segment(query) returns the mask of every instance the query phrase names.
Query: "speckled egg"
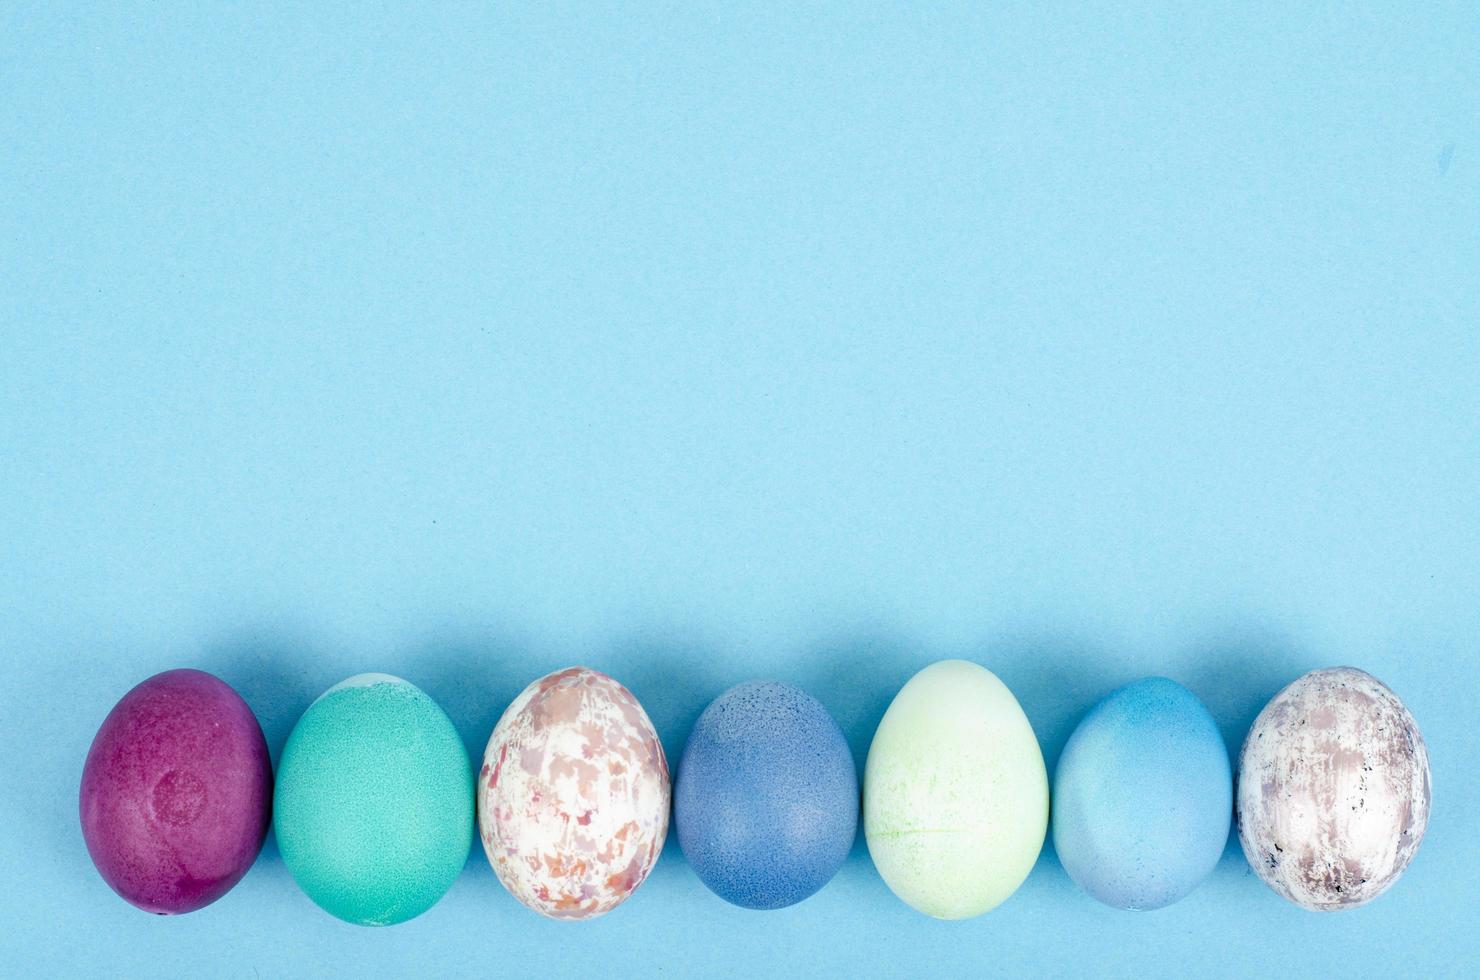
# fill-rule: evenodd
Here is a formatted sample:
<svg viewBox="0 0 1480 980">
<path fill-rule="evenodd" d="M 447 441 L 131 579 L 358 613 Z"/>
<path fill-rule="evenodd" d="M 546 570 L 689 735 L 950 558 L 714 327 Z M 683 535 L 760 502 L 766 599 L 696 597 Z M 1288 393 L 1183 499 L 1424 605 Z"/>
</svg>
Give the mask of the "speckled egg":
<svg viewBox="0 0 1480 980">
<path fill-rule="evenodd" d="M 88 751 L 80 786 L 80 813 L 84 842 L 103 879 L 124 899 L 143 910 L 162 915 L 191 912 L 218 900 L 244 876 L 260 850 L 271 817 L 272 775 L 267 747 L 258 721 L 241 697 L 223 681 L 203 671 L 179 668 L 150 677 L 129 691 L 106 716 Z"/>
<path fill-rule="evenodd" d="M 1080 721 L 1063 750 L 1054 776 L 1052 828 L 1054 846 L 1067 874 L 1091 896 L 1115 908 L 1145 910 L 1161 908 L 1185 897 L 1213 870 L 1227 845 L 1232 819 L 1232 773 L 1227 748 L 1211 714 L 1192 692 L 1168 678 L 1152 677 L 1124 686 L 1104 698 Z"/>
<path fill-rule="evenodd" d="M 733 687 L 712 702 L 698 718 L 686 743 L 674 786 L 674 821 L 678 839 L 689 864 L 708 888 L 730 903 L 750 909 L 776 909 L 795 904 L 821 889 L 841 867 L 855 839 L 859 806 L 859 790 L 853 759 L 841 729 L 820 702 L 796 687 L 781 682 L 750 682 Z"/>
<path fill-rule="evenodd" d="M 343 920 L 359 925 L 391 925 L 425 912 L 443 896 L 465 865 L 472 839 L 474 806 L 472 769 L 466 749 L 447 715 L 425 692 L 405 680 L 385 674 L 359 674 L 321 694 L 298 721 L 282 753 L 277 781 L 274 828 L 285 865 L 304 892 L 320 907 Z"/>
<path fill-rule="evenodd" d="M 1376 678 L 1356 668 L 1340 667 L 1308 672 L 1278 693 L 1260 713 L 1246 738 L 1240 758 L 1237 803 L 1239 835 L 1246 858 L 1258 875 L 1281 896 L 1306 909 L 1332 911 L 1364 905 L 1391 887 L 1413 859 L 1423 837 L 1429 815 L 1431 785 L 1426 745 L 1412 716 L 1396 695 Z"/>
<path fill-rule="evenodd" d="M 1047 829 L 1049 796 L 1047 775 L 1038 741 L 1016 698 L 995 675 L 973 662 L 951 660 L 935 663 L 916 674 L 897 694 L 879 725 L 866 761 L 863 805 L 866 842 L 877 869 L 888 886 L 909 906 L 939 919 L 964 919 L 991 910 L 1011 895 L 1026 878 L 1038 857 Z"/>
<path fill-rule="evenodd" d="M 670 802 L 669 770 L 656 731 L 639 703 L 624 686 L 601 672 L 574 666 L 548 675 L 527 687 L 506 710 L 491 735 L 478 779 L 478 822 L 485 851 L 499 879 L 515 898 L 538 913 L 557 919 L 588 919 L 610 911 L 632 894 L 654 866 L 666 837 Z"/>
</svg>

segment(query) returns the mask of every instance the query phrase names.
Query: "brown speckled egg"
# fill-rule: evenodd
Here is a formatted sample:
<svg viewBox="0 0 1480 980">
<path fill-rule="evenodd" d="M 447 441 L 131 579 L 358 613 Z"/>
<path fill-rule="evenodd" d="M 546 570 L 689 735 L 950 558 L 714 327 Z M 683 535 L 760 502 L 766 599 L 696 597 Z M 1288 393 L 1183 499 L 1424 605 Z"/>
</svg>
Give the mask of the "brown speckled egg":
<svg viewBox="0 0 1480 980">
<path fill-rule="evenodd" d="M 1364 905 L 1391 887 L 1412 860 L 1424 835 L 1430 807 L 1430 775 L 1425 744 L 1411 714 L 1391 690 L 1366 672 L 1348 666 L 1308 672 L 1283 689 L 1261 711 L 1245 740 L 1240 759 L 1237 798 L 1238 832 L 1247 860 L 1260 877 L 1281 896 L 1306 909 L 1332 911 Z"/>
<path fill-rule="evenodd" d="M 607 674 L 575 666 L 546 676 L 527 687 L 505 712 L 491 735 L 479 776 L 477 796 L 479 830 L 487 856 L 501 882 L 521 903 L 553 919 L 587 919 L 603 914 L 624 901 L 648 875 L 662 849 L 667 830 L 670 802 L 669 774 L 663 750 L 649 718 L 631 693 Z"/>
</svg>

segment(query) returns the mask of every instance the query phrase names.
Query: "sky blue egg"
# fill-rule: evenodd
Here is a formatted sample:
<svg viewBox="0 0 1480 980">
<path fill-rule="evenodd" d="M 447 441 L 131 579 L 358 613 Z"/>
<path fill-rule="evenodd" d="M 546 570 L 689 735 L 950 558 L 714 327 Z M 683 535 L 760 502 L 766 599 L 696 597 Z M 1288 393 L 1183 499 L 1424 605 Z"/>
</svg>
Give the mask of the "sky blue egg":
<svg viewBox="0 0 1480 980">
<path fill-rule="evenodd" d="M 1074 730 L 1057 764 L 1052 794 L 1052 830 L 1054 845 L 1067 874 L 1090 895 L 1116 908 L 1146 910 L 1164 907 L 1186 896 L 1216 865 L 1229 837 L 1232 812 L 1232 775 L 1228 752 L 1214 719 L 1199 699 L 1179 683 L 1154 676 L 1122 687 L 1099 702 Z"/>
<path fill-rule="evenodd" d="M 749 909 L 777 909 L 799 902 L 826 885 L 844 862 L 855 838 L 859 807 L 859 790 L 853 759 L 840 728 L 820 702 L 797 688 L 780 682 L 750 682 L 733 687 L 711 703 L 697 720 L 683 752 L 674 789 L 674 822 L 682 851 L 703 883 L 726 901 Z"/>
</svg>

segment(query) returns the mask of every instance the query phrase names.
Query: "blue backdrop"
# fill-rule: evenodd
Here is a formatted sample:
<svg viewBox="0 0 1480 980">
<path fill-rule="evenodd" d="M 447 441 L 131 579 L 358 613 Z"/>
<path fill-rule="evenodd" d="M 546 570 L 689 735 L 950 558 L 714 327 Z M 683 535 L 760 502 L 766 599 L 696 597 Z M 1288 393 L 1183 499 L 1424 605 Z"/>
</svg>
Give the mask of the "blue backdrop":
<svg viewBox="0 0 1480 980">
<path fill-rule="evenodd" d="M 0 650 L 3 667 L 3 969 L 19 975 L 878 975 L 1045 974 L 1445 975 L 1474 969 L 1480 669 L 1480 20 L 1472 4 L 938 5 L 640 5 L 84 4 L 49 0 L 0 8 Z M 275 755 L 310 699 L 343 676 L 370 669 L 405 675 L 441 701 L 477 753 L 504 706 L 534 676 L 576 662 L 613 672 L 646 703 L 673 759 L 707 700 L 741 679 L 780 677 L 815 693 L 843 724 L 859 765 L 889 698 L 920 665 L 954 655 L 982 662 L 1014 688 L 1053 762 L 1081 713 L 1116 684 L 1163 672 L 1206 699 L 1233 750 L 1266 698 L 1307 668 L 1350 663 L 1371 670 L 1404 697 L 1430 741 L 1436 798 L 1428 839 L 1405 878 L 1372 907 L 1331 916 L 1298 911 L 1260 885 L 1233 844 L 1212 878 L 1179 906 L 1143 915 L 1103 908 L 1073 887 L 1050 850 L 1010 903 L 969 923 L 934 923 L 894 900 L 859 845 L 833 884 L 793 910 L 747 914 L 708 894 L 671 842 L 651 880 L 617 913 L 583 926 L 542 921 L 508 898 L 477 851 L 449 895 L 425 917 L 389 930 L 356 929 L 321 914 L 292 884 L 271 840 L 244 883 L 212 908 L 182 918 L 152 919 L 115 899 L 89 865 L 76 818 L 77 779 L 94 729 L 124 690 L 165 667 L 201 666 L 236 686 L 260 716 Z"/>
</svg>

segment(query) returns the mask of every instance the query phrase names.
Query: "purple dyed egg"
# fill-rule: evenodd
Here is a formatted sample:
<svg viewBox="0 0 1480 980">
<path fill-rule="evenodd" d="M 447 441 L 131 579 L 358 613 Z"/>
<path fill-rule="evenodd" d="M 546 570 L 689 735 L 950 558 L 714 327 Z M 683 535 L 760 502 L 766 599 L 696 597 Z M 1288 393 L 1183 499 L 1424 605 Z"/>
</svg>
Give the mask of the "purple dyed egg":
<svg viewBox="0 0 1480 980">
<path fill-rule="evenodd" d="M 271 819 L 272 766 L 262 731 L 250 708 L 231 687 L 208 672 L 179 668 L 153 676 L 130 690 L 109 713 L 91 744 L 83 772 L 80 795 L 82 832 L 91 858 L 106 882 L 124 899 L 143 910 L 162 915 L 191 912 L 218 900 L 242 878 L 257 856 Z"/>
</svg>

